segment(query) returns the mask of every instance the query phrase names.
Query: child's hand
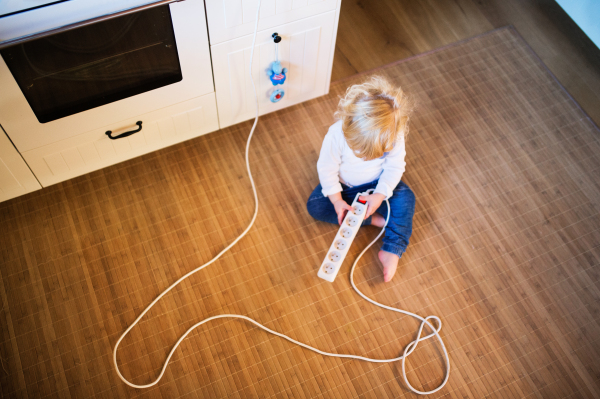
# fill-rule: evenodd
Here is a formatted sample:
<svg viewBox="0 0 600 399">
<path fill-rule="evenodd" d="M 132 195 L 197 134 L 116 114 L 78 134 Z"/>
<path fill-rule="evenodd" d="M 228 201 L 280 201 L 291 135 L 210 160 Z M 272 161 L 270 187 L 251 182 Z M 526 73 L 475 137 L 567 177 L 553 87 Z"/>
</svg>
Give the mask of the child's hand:
<svg viewBox="0 0 600 399">
<path fill-rule="evenodd" d="M 334 207 L 338 217 L 338 223 L 340 226 L 345 216 L 348 211 L 352 211 L 352 208 L 347 202 L 340 198 L 340 199 L 333 202 Z"/>
<path fill-rule="evenodd" d="M 364 196 L 360 196 L 359 199 L 362 200 L 367 201 L 368 206 L 367 211 L 365 215 L 365 219 L 366 219 L 372 215 L 381 205 L 384 199 L 385 199 L 385 195 L 384 195 L 380 193 L 375 193 L 370 195 Z"/>
</svg>

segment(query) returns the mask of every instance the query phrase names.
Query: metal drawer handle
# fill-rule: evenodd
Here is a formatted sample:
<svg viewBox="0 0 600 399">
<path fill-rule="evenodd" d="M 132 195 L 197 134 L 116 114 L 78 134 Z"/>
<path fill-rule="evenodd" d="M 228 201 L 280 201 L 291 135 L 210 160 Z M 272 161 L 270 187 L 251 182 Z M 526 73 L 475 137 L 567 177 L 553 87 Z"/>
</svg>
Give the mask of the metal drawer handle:
<svg viewBox="0 0 600 399">
<path fill-rule="evenodd" d="M 127 137 L 142 130 L 142 121 L 135 122 L 137 126 L 138 124 L 138 129 L 126 132 L 114 137 L 111 135 L 112 131 L 106 131 L 105 133 L 110 139 L 114 140 L 122 138 Z"/>
</svg>

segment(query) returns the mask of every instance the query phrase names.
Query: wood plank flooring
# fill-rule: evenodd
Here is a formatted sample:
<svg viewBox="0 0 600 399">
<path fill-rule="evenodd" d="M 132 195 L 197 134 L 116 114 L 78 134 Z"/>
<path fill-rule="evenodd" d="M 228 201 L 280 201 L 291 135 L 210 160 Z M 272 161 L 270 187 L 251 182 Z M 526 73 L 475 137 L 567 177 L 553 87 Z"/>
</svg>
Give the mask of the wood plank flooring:
<svg viewBox="0 0 600 399">
<path fill-rule="evenodd" d="M 374 247 L 365 256 L 354 277 L 361 290 L 378 301 L 423 315 L 436 314 L 443 320 L 442 335 L 450 353 L 452 368 L 449 384 L 433 397 L 470 398 L 598 398 L 600 391 L 600 132 L 551 76 L 514 29 L 503 29 L 377 70 L 414 95 L 417 107 L 407 144 L 407 170 L 404 177 L 417 196 L 414 235 L 392 283 L 383 283 Z M 377 398 L 416 397 L 403 385 L 400 363 L 378 364 L 323 357 L 290 344 L 241 321 L 215 321 L 194 331 L 181 345 L 160 384 L 143 392 L 125 386 L 112 368 L 112 348 L 122 332 L 159 293 L 180 276 L 212 258 L 247 226 L 254 207 L 243 158 L 250 121 L 0 204 L 0 358 L 1 397 L 120 398 L 254 398 Z M 353 291 L 348 280 L 349 264 L 378 231 L 365 227 L 353 245 L 345 266 L 333 284 L 318 279 L 315 274 L 338 227 L 311 220 L 304 203 L 318 181 L 315 164 L 339 95 L 366 74 L 333 83 L 330 94 L 261 118 L 251 148 L 251 162 L 259 192 L 260 209 L 254 229 L 223 258 L 190 278 L 165 297 L 123 342 L 117 355 L 124 375 L 137 384 L 153 381 L 176 339 L 199 319 L 222 313 L 243 313 L 276 330 L 324 350 L 378 357 L 396 357 L 414 337 L 418 322 L 369 305 Z M 441 353 L 433 342 L 426 342 L 408 359 L 409 377 L 414 385 L 428 390 L 438 385 L 443 375 Z"/>
<path fill-rule="evenodd" d="M 596 123 L 600 126 L 600 51 L 554 0 L 343 0 L 337 38 L 332 77 L 334 81 L 405 58 L 422 53 L 498 28 L 510 25 L 515 27 L 569 92 Z"/>
</svg>

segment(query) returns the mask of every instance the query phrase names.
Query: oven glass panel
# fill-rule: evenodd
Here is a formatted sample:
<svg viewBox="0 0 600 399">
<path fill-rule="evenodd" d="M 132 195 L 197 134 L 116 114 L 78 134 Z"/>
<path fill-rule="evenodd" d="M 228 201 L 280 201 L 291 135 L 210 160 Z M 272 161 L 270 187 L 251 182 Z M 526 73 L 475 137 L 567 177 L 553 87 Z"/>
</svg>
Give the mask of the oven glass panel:
<svg viewBox="0 0 600 399">
<path fill-rule="evenodd" d="M 48 122 L 181 81 L 182 76 L 169 8 L 165 5 L 76 29 L 1 50 L 1 54 L 40 123 Z"/>
</svg>

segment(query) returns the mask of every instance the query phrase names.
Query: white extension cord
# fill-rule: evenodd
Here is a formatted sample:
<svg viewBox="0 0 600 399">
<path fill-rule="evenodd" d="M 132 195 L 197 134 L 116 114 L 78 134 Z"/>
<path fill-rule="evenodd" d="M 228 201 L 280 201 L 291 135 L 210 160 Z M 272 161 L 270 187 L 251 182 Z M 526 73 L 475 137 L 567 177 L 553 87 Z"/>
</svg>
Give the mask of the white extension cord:
<svg viewBox="0 0 600 399">
<path fill-rule="evenodd" d="M 387 198 L 388 214 L 384 226 L 379 234 L 360 254 L 355 261 L 351 269 L 350 276 L 351 283 L 356 292 L 367 301 L 382 308 L 411 316 L 421 321 L 416 340 L 412 341 L 405 347 L 403 355 L 393 359 L 374 359 L 355 355 L 326 352 L 295 340 L 288 336 L 272 330 L 252 319 L 246 316 L 234 314 L 223 314 L 210 317 L 195 324 L 184 333 L 174 345 L 166 359 L 159 375 L 155 381 L 144 385 L 137 385 L 130 382 L 121 374 L 117 362 L 117 351 L 120 343 L 129 332 L 158 301 L 177 285 L 193 274 L 203 269 L 217 260 L 247 234 L 255 222 L 258 211 L 258 198 L 256 189 L 249 165 L 249 146 L 258 121 L 258 99 L 254 81 L 252 75 L 253 55 L 258 25 L 261 0 L 259 0 L 257 9 L 256 20 L 250 58 L 250 77 L 255 95 L 256 109 L 255 119 L 248 138 L 245 151 L 245 158 L 248 175 L 251 183 L 255 202 L 254 214 L 248 227 L 228 246 L 208 262 L 189 272 L 177 280 L 166 289 L 153 301 L 146 308 L 126 330 L 116 342 L 113 352 L 113 360 L 116 371 L 122 381 L 133 388 L 148 388 L 157 384 L 163 376 L 170 360 L 180 343 L 196 328 L 212 320 L 223 318 L 236 318 L 246 320 L 268 332 L 278 336 L 300 346 L 325 356 L 356 359 L 376 363 L 394 362 L 400 360 L 402 361 L 402 375 L 409 389 L 415 393 L 424 395 L 434 393 L 440 390 L 448 381 L 450 369 L 449 355 L 439 333 L 442 325 L 441 320 L 436 316 L 428 316 L 424 318 L 416 314 L 397 308 L 384 305 L 373 300 L 364 295 L 357 287 L 354 281 L 353 275 L 355 267 L 362 256 L 383 234 L 388 223 L 391 210 Z M 437 338 L 443 350 L 446 364 L 446 371 L 444 380 L 438 387 L 430 391 L 420 391 L 416 389 L 409 383 L 406 373 L 405 365 L 406 359 L 416 348 L 419 342 L 433 337 Z M 432 330 L 431 334 L 421 337 L 422 330 L 426 325 Z M 437 329 L 428 321 L 431 319 L 436 320 Z"/>
</svg>

